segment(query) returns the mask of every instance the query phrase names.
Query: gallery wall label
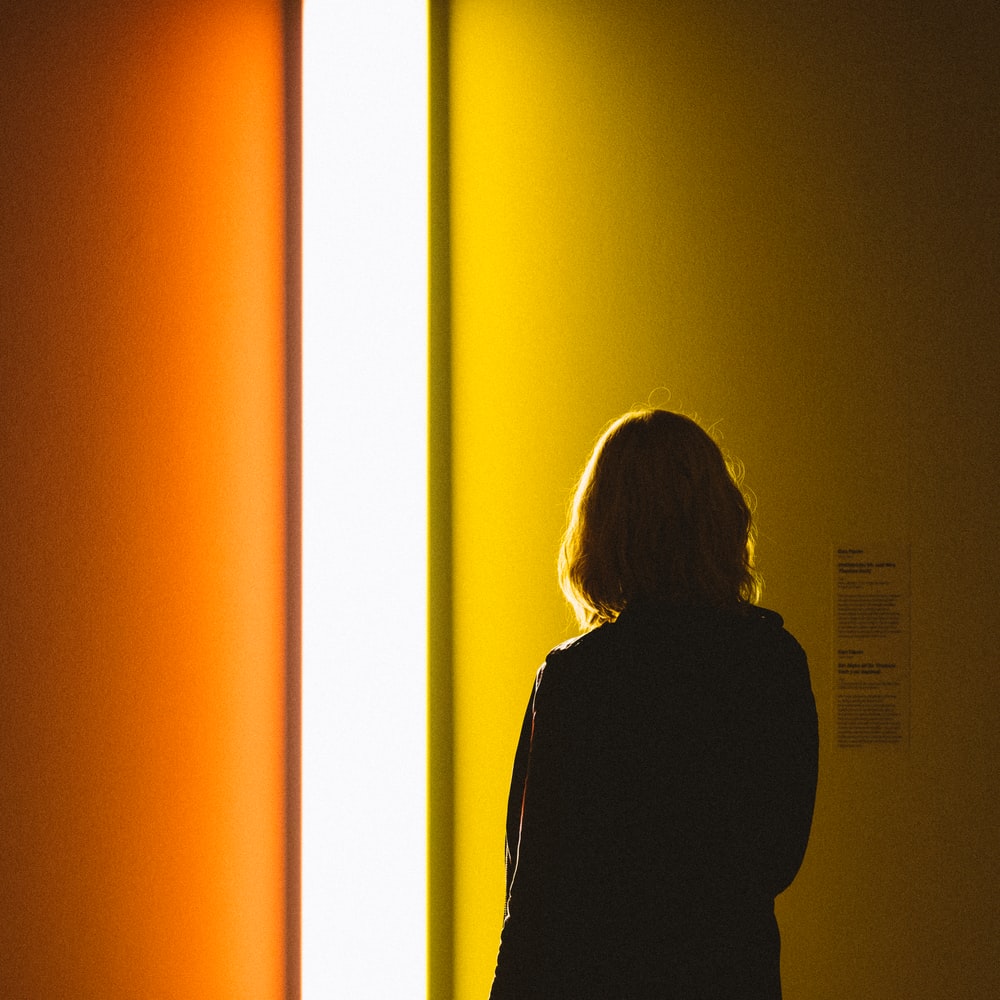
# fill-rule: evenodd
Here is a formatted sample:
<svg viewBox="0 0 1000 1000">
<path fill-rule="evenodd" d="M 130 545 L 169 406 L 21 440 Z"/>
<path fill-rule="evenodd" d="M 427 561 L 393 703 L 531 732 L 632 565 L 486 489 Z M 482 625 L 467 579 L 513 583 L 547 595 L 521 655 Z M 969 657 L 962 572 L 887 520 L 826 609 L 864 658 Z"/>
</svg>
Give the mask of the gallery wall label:
<svg viewBox="0 0 1000 1000">
<path fill-rule="evenodd" d="M 834 711 L 837 747 L 846 748 L 877 746 L 908 746 L 909 736 L 910 676 L 910 562 L 908 545 L 881 543 L 836 546 L 833 551 L 834 617 Z"/>
</svg>

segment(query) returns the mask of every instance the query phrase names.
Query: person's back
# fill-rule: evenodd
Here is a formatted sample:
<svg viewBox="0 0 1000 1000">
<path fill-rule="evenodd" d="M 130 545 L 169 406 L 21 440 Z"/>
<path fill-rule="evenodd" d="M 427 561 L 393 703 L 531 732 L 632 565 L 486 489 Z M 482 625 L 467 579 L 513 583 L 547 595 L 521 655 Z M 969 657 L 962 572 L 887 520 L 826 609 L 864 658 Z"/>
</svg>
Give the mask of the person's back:
<svg viewBox="0 0 1000 1000">
<path fill-rule="evenodd" d="M 586 634 L 552 651 L 539 671 L 519 739 L 509 795 L 507 833 L 507 908 L 490 1000 L 778 1000 L 780 941 L 772 903 L 798 871 L 808 839 L 817 779 L 817 719 L 805 655 L 777 615 L 756 606 L 761 584 L 754 566 L 751 508 L 721 450 L 695 422 L 667 410 L 632 410 L 609 426 L 596 445 L 577 489 L 559 557 L 560 584 Z"/>
<path fill-rule="evenodd" d="M 790 883 L 801 862 L 809 832 L 816 777 L 816 716 L 804 654 L 773 613 L 754 608 L 742 613 L 649 604 L 629 608 L 616 620 L 552 652 L 539 673 L 512 783 L 509 826 L 516 858 L 493 995 L 500 998 L 779 998 L 779 935 L 773 914 L 773 897 Z"/>
</svg>

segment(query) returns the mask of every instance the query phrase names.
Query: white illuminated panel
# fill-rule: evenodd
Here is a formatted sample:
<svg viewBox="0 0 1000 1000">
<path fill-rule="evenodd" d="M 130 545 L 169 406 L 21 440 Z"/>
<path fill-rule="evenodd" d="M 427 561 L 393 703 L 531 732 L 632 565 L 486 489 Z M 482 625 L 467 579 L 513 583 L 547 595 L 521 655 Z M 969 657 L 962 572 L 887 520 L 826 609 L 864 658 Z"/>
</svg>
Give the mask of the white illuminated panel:
<svg viewBox="0 0 1000 1000">
<path fill-rule="evenodd" d="M 413 0 L 307 0 L 304 7 L 303 596 L 303 997 L 307 1000 L 405 1000 L 426 995 L 426 635 L 427 10 Z"/>
</svg>

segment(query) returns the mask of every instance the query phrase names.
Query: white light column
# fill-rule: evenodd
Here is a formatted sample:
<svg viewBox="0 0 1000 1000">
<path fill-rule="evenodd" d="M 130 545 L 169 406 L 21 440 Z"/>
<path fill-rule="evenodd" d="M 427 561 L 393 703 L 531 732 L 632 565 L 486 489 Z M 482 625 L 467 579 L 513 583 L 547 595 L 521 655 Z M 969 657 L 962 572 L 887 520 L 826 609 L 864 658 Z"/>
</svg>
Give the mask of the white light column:
<svg viewBox="0 0 1000 1000">
<path fill-rule="evenodd" d="M 426 993 L 426 762 L 427 62 L 427 9 L 416 0 L 307 0 L 304 7 L 303 352 L 303 735 L 302 976 L 304 1000 L 418 998 Z"/>
</svg>

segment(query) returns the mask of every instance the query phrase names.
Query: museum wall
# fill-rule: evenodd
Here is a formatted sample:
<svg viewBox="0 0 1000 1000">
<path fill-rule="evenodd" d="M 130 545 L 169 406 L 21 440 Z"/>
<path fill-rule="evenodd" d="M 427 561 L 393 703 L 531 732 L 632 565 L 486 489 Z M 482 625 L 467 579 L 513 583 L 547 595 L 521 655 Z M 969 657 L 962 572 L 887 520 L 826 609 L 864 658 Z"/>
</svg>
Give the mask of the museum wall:
<svg viewBox="0 0 1000 1000">
<path fill-rule="evenodd" d="M 456 0 L 450 6 L 450 279 L 453 466 L 454 996 L 470 1000 L 488 992 L 502 918 L 504 812 L 513 748 L 535 670 L 550 647 L 575 633 L 555 580 L 555 555 L 571 491 L 591 444 L 607 421 L 635 404 L 653 402 L 697 415 L 743 463 L 756 500 L 765 605 L 777 609 L 808 652 L 823 734 L 820 785 L 811 845 L 799 878 L 778 901 L 786 996 L 801 1000 L 983 998 L 997 994 L 997 798 L 990 790 L 998 754 L 995 571 L 998 558 L 998 347 L 997 12 L 992 5 L 742 4 L 505 0 Z M 898 662 L 900 739 L 845 741 L 834 709 L 838 691 L 835 548 L 874 546 L 899 568 L 901 630 L 892 641 Z"/>
</svg>

